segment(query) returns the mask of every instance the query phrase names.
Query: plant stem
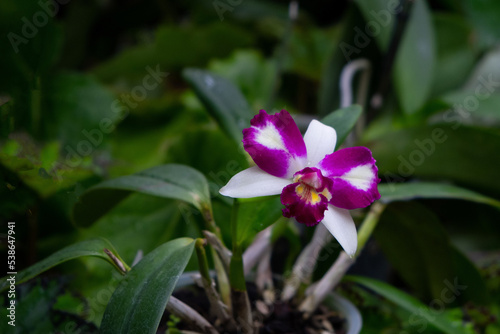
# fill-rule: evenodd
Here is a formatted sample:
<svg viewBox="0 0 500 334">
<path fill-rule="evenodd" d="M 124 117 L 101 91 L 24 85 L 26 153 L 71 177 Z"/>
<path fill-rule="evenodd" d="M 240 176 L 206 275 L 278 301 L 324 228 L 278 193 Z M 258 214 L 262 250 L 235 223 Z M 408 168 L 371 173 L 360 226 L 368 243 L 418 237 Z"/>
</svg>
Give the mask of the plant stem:
<svg viewBox="0 0 500 334">
<path fill-rule="evenodd" d="M 216 251 L 213 247 L 209 247 L 213 258 L 215 270 L 216 271 L 220 295 L 229 310 L 232 308 L 230 287 L 227 275 L 227 269 L 224 265 Z M 222 245 L 224 245 L 221 233 L 219 228 L 216 224 L 214 219 L 212 210 L 210 206 L 207 205 L 202 207 L 201 211 L 206 224 L 207 229 L 213 233 Z"/>
<path fill-rule="evenodd" d="M 241 291 L 246 291 L 246 286 L 243 267 L 242 249 L 237 240 L 237 219 L 239 207 L 239 202 L 235 199 L 234 201 L 231 222 L 232 246 L 233 246 L 231 259 L 230 266 L 230 280 L 231 288 Z"/>
<path fill-rule="evenodd" d="M 205 230 L 203 233 L 208 242 L 210 246 L 216 250 L 223 264 L 226 271 L 229 272 L 229 267 L 232 254 L 232 252 L 224 246 L 219 238 L 213 233 Z"/>
<path fill-rule="evenodd" d="M 299 307 L 299 310 L 304 312 L 307 317 L 312 313 L 332 289 L 336 286 L 350 266 L 354 263 L 354 259 L 350 257 L 343 250 L 333 265 L 312 290 L 311 294 L 303 301 Z"/>
<path fill-rule="evenodd" d="M 132 269 L 118 256 L 120 255 L 116 255 L 108 249 L 106 248 L 103 249 L 103 250 L 108 256 L 112 261 L 115 266 L 120 272 L 123 275 Z"/>
<path fill-rule="evenodd" d="M 281 298 L 284 302 L 293 298 L 301 284 L 310 281 L 313 272 L 316 266 L 316 261 L 320 252 L 324 245 L 332 239 L 332 235 L 327 230 L 323 224 L 319 224 L 316 228 L 313 236 L 311 240 L 301 253 L 294 265 L 291 276 L 286 279 Z"/>
<path fill-rule="evenodd" d="M 201 282 L 204 289 L 209 300 L 211 308 L 210 309 L 213 314 L 224 323 L 228 322 L 230 318 L 226 305 L 222 301 L 215 288 L 215 285 L 212 280 L 209 273 L 209 268 L 205 250 L 206 240 L 198 238 L 195 243 L 195 247 L 198 260 L 199 269 L 201 276 Z"/>
<path fill-rule="evenodd" d="M 304 312 L 307 317 L 313 312 L 326 296 L 328 292 L 334 288 L 345 274 L 349 268 L 355 261 L 355 257 L 351 258 L 343 250 L 333 265 L 318 283 L 311 290 L 306 298 L 299 307 L 299 310 Z M 381 214 L 386 206 L 387 205 L 380 202 L 377 202 L 373 204 L 363 222 L 358 234 L 358 249 L 355 256 L 358 256 L 361 252 L 376 226 L 379 220 Z"/>
<path fill-rule="evenodd" d="M 387 205 L 383 203 L 378 201 L 371 206 L 370 210 L 364 220 L 358 232 L 358 248 L 356 252 L 355 257 L 359 256 L 365 245 L 368 240 L 372 234 L 375 228 L 378 223 L 380 216 L 384 210 Z"/>
<path fill-rule="evenodd" d="M 243 265 L 242 250 L 241 246 L 238 242 L 237 237 L 237 221 L 239 206 L 239 202 L 235 199 L 234 201 L 231 221 L 232 243 L 233 247 L 230 265 L 230 274 L 229 276 L 231 287 L 234 317 L 243 333 L 253 334 L 254 331 L 253 326 L 253 322 L 250 304 L 246 287 Z"/>
<path fill-rule="evenodd" d="M 257 267 L 256 274 L 256 280 L 255 282 L 259 291 L 263 292 L 266 290 L 274 290 L 273 282 L 272 278 L 271 261 L 272 250 L 270 247 L 269 250 L 264 253 Z"/>
<path fill-rule="evenodd" d="M 271 226 L 258 233 L 251 245 L 246 249 L 243 255 L 244 270 L 244 274 L 248 275 L 252 269 L 258 262 L 266 253 L 271 251 L 271 236 L 272 226 Z"/>
<path fill-rule="evenodd" d="M 366 103 L 366 98 L 368 94 L 368 89 L 371 76 L 371 63 L 366 59 L 357 59 L 348 63 L 343 69 L 341 73 L 340 84 L 341 103 L 340 107 L 343 108 L 348 107 L 353 104 L 353 99 L 354 99 L 352 89 L 354 76 L 358 71 L 362 71 L 356 96 L 356 103 L 364 108 Z M 349 134 L 345 144 L 352 147 L 360 136 L 365 126 L 365 114 L 362 114 L 356 124 L 354 131 Z"/>
<path fill-rule="evenodd" d="M 195 248 L 198 260 L 198 264 L 200 273 L 202 277 L 208 281 L 212 281 L 209 273 L 208 259 L 207 261 L 205 249 L 206 241 L 205 239 L 197 238 L 195 244 Z"/>
<path fill-rule="evenodd" d="M 371 66 L 370 62 L 366 59 L 360 58 L 362 59 L 357 59 L 350 62 L 344 67 L 341 73 L 340 84 L 340 88 L 341 100 L 340 107 L 343 108 L 351 106 L 353 104 L 353 100 L 352 83 L 354 76 L 358 71 L 362 71 L 359 85 L 358 86 L 358 91 L 356 95 L 356 103 L 364 107 L 364 105 L 368 91 L 368 85 L 370 80 L 371 72 Z"/>
<path fill-rule="evenodd" d="M 170 296 L 166 309 L 169 312 L 173 314 L 187 323 L 204 333 L 215 334 L 220 334 L 206 319 L 193 309 L 173 296 Z"/>
<path fill-rule="evenodd" d="M 223 242 L 222 236 L 219 228 L 216 223 L 214 219 L 213 214 L 211 207 L 207 206 L 203 206 L 201 210 L 201 212 L 206 223 L 207 229 L 218 237 L 221 242 Z"/>
<path fill-rule="evenodd" d="M 210 249 L 214 263 L 215 270 L 217 275 L 217 280 L 220 294 L 223 301 L 229 309 L 227 310 L 232 310 L 231 294 L 231 290 L 228 275 L 224 266 L 216 251 L 212 246 Z"/>
</svg>

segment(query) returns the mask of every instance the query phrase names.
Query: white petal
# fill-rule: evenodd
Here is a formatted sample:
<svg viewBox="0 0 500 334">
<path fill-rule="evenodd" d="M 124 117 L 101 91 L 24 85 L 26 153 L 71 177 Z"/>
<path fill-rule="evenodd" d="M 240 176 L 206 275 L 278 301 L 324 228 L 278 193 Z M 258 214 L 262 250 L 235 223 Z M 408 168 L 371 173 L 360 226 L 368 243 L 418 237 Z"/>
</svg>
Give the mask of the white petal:
<svg viewBox="0 0 500 334">
<path fill-rule="evenodd" d="M 280 194 L 283 188 L 291 183 L 290 180 L 274 176 L 265 172 L 255 165 L 233 176 L 225 186 L 221 188 L 219 192 L 223 195 L 235 198 L 248 198 Z"/>
<path fill-rule="evenodd" d="M 304 141 L 306 146 L 307 152 L 307 166 L 315 166 L 320 161 L 327 155 L 333 153 L 336 143 L 337 137 L 336 132 L 333 128 L 322 123 L 314 119 L 309 125 L 307 130 L 304 136 Z"/>
<path fill-rule="evenodd" d="M 328 208 L 325 212 L 324 218 L 322 222 L 330 232 L 337 240 L 343 248 L 346 253 L 351 256 L 355 254 L 357 247 L 357 234 L 355 225 L 349 211 L 345 209 L 338 208 L 332 205 L 328 205 Z"/>
</svg>

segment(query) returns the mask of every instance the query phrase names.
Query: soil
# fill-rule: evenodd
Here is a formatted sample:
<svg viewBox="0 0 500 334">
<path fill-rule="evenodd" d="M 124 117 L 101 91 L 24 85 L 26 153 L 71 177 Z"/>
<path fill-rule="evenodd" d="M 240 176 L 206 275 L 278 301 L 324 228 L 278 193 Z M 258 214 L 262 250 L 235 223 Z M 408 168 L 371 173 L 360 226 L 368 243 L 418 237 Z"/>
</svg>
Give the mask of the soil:
<svg viewBox="0 0 500 334">
<path fill-rule="evenodd" d="M 328 333 L 345 334 L 345 320 L 338 312 L 330 310 L 325 307 L 319 307 L 317 311 L 308 319 L 304 319 L 302 313 L 297 310 L 296 305 L 279 301 L 269 304 L 264 302 L 264 299 L 257 290 L 256 286 L 252 283 L 248 283 L 247 288 L 252 306 L 254 323 L 259 326 L 258 334 L 324 334 Z M 190 287 L 178 290 L 173 295 L 196 310 L 213 324 L 215 319 L 209 317 L 209 303 L 202 289 L 197 287 Z M 162 320 L 158 333 L 164 333 L 167 328 L 166 323 L 171 315 L 166 311 Z M 182 321 L 176 327 L 181 330 L 196 330 L 187 326 Z M 229 332 L 219 328 L 221 334 L 239 334 L 239 331 Z"/>
</svg>

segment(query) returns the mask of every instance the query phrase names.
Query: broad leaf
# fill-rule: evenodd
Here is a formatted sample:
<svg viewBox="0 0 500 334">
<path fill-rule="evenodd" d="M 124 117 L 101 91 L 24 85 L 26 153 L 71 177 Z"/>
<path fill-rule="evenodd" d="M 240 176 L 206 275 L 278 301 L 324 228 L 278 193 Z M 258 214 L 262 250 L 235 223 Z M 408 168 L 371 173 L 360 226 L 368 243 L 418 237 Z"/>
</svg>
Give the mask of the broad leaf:
<svg viewBox="0 0 500 334">
<path fill-rule="evenodd" d="M 484 1 L 470 0 L 462 0 L 463 7 L 463 11 L 466 15 L 474 27 L 476 31 L 475 35 L 482 47 L 497 46 L 500 39 L 499 25 L 500 19 L 500 4 L 498 1 L 488 0 Z"/>
<path fill-rule="evenodd" d="M 437 312 L 413 297 L 386 283 L 369 278 L 357 276 L 345 276 L 345 280 L 360 284 L 374 291 L 409 312 L 417 318 L 415 320 L 420 319 L 432 325 L 447 334 L 466 334 L 471 333 L 460 324 L 453 322 L 441 312 Z"/>
<path fill-rule="evenodd" d="M 222 60 L 214 60 L 210 63 L 209 70 L 228 79 L 237 86 L 248 100 L 253 110 L 257 110 L 262 109 L 268 101 L 273 92 L 273 86 L 275 81 L 276 71 L 276 65 L 272 60 L 266 59 L 256 50 L 238 50 L 233 53 L 230 58 Z"/>
<path fill-rule="evenodd" d="M 475 52 L 472 47 L 473 41 L 469 38 L 472 32 L 470 27 L 462 16 L 448 13 L 433 12 L 433 23 L 435 28 L 436 38 L 436 66 L 434 67 L 432 91 L 433 94 L 441 94 L 450 90 L 458 88 L 468 76 L 474 64 L 475 58 Z"/>
<path fill-rule="evenodd" d="M 476 94 L 485 94 L 486 92 L 493 93 L 499 93 L 500 79 L 500 70 L 499 66 L 500 58 L 500 49 L 497 48 L 485 54 L 477 64 L 464 87 L 464 91 Z"/>
<path fill-rule="evenodd" d="M 272 197 L 266 197 L 255 200 L 240 200 L 238 215 L 237 242 L 240 245 L 249 239 L 250 237 L 263 230 L 278 220 L 282 215 L 282 205 L 279 196 L 274 196 Z"/>
<path fill-rule="evenodd" d="M 426 2 L 422 0 L 413 2 L 410 14 L 396 57 L 393 74 L 396 92 L 404 112 L 410 114 L 415 112 L 424 104 L 428 97 L 433 79 L 433 72 L 435 60 L 435 48 L 433 27 L 430 12 Z M 365 31 L 359 30 L 357 40 L 361 41 L 366 40 L 370 41 L 370 36 L 374 37 L 382 52 L 386 52 L 389 46 L 391 37 L 396 24 L 398 8 L 392 3 L 380 0 L 373 1 L 365 0 L 357 0 L 356 2 L 366 20 Z"/>
<path fill-rule="evenodd" d="M 401 202 L 393 204 L 387 208 L 381 217 L 374 234 L 379 245 L 391 264 L 407 284 L 411 286 L 419 296 L 428 299 L 439 298 L 443 288 L 444 280 L 454 280 L 454 269 L 452 263 L 452 252 L 448 235 L 435 215 L 421 204 L 414 202 Z"/>
<path fill-rule="evenodd" d="M 114 255 L 119 256 L 109 241 L 103 238 L 96 238 L 77 243 L 66 247 L 60 250 L 41 261 L 25 269 L 17 274 L 16 279 L 17 284 L 22 283 L 40 274 L 57 265 L 70 260 L 85 256 L 90 256 L 97 257 L 109 262 L 114 266 L 116 266 L 104 251 L 105 248 L 111 251 Z M 0 282 L 0 292 L 8 286 L 8 282 L 5 280 L 9 277 L 4 277 Z"/>
<path fill-rule="evenodd" d="M 132 192 L 137 192 L 145 194 L 168 198 L 176 199 L 188 202 L 204 213 L 211 214 L 210 196 L 206 179 L 201 173 L 191 167 L 175 164 L 169 164 L 151 168 L 135 174 L 105 181 L 87 190 L 73 208 L 73 219 L 79 225 L 86 226 L 92 223 L 108 211 Z"/>
<path fill-rule="evenodd" d="M 100 329 L 100 333 L 106 334 L 111 333 L 155 333 L 166 306 L 178 280 L 185 268 L 190 258 L 194 248 L 194 240 L 189 238 L 180 238 L 164 244 L 154 250 L 142 259 L 121 281 L 113 294 L 104 314 Z"/>
<path fill-rule="evenodd" d="M 435 65 L 435 47 L 434 34 L 430 11 L 425 0 L 414 2 L 409 21 L 404 32 L 403 38 L 397 54 L 393 72 L 395 89 L 404 112 L 408 114 L 414 113 L 424 104 L 428 97 L 433 80 L 433 72 Z"/>
<path fill-rule="evenodd" d="M 359 38 L 356 28 L 364 25 L 363 19 L 360 13 L 352 5 L 346 13 L 345 17 L 340 24 L 341 28 L 338 38 L 333 39 L 329 44 L 333 45 L 331 53 L 327 55 L 327 58 L 321 69 L 322 75 L 318 95 L 318 115 L 326 115 L 339 106 L 340 102 L 339 78 L 343 68 L 347 62 L 362 56 L 369 50 L 374 47 L 375 43 L 371 43 L 370 39 L 361 46 L 359 43 Z"/>
<path fill-rule="evenodd" d="M 332 127 L 336 130 L 337 136 L 336 150 L 337 150 L 347 137 L 355 125 L 362 113 L 362 107 L 358 105 L 353 105 L 348 107 L 337 110 L 324 117 L 321 122 Z"/>
<path fill-rule="evenodd" d="M 18 334 L 67 333 L 71 327 L 71 332 L 92 333 L 97 333 L 98 328 L 92 323 L 80 316 L 86 311 L 80 306 L 85 303 L 83 299 L 72 296 L 70 292 L 65 293 L 67 286 L 64 279 L 58 279 L 49 280 L 47 279 L 35 281 L 20 287 L 16 290 L 15 305 L 15 318 L 16 316 L 15 326 L 8 324 L 11 320 L 9 316 L 10 311 L 5 307 L 0 308 L 0 317 L 7 320 L 0 323 L 0 333 L 11 334 Z M 60 310 L 60 301 L 66 297 L 73 298 L 76 306 L 73 310 Z M 0 302 L 4 305 L 8 305 L 7 293 L 5 294 L 0 294 Z"/>
<path fill-rule="evenodd" d="M 389 46 L 392 31 L 397 19 L 396 15 L 398 8 L 394 7 L 389 8 L 387 0 L 355 0 L 355 2 L 362 14 L 366 22 L 373 22 L 373 26 L 376 26 L 378 29 L 376 34 L 371 34 L 382 52 L 386 52 Z M 365 27 L 365 31 L 361 30 L 358 30 L 357 47 L 362 47 L 361 41 L 363 41 L 363 34 L 369 38 L 367 34 L 367 26 L 361 26 Z"/>
<path fill-rule="evenodd" d="M 81 230 L 79 238 L 84 239 L 101 236 L 109 240 L 119 251 L 122 258 L 128 263 L 132 263 L 139 249 L 146 254 L 162 244 L 179 236 L 194 235 L 198 232 L 196 224 L 189 224 L 183 220 L 200 215 L 198 210 L 187 204 L 172 200 L 168 200 L 160 197 L 153 197 L 135 192 L 115 206 L 105 215 L 88 228 Z M 93 268 L 99 264 L 94 260 L 94 264 L 86 263 L 87 268 Z M 96 271 L 102 271 L 101 266 Z"/>
<path fill-rule="evenodd" d="M 377 162 L 381 179 L 390 182 L 408 177 L 444 178 L 482 188 L 500 191 L 500 179 L 498 175 L 498 167 L 500 163 L 500 156 L 497 151 L 500 146 L 500 133 L 483 129 L 466 127 L 465 126 L 457 127 L 452 124 L 437 124 L 430 126 L 412 127 L 394 131 L 388 130 L 365 145 L 370 147 Z"/>
<path fill-rule="evenodd" d="M 381 195 L 381 201 L 387 203 L 395 201 L 407 201 L 417 198 L 458 199 L 471 201 L 495 206 L 500 208 L 500 201 L 494 199 L 464 188 L 449 184 L 422 182 L 415 182 L 413 183 L 390 183 L 380 184 L 378 188 Z"/>
<path fill-rule="evenodd" d="M 192 87 L 198 97 L 203 103 L 209 112 L 216 120 L 224 131 L 233 139 L 239 143 L 242 138 L 242 130 L 250 125 L 250 120 L 254 114 L 245 98 L 237 87 L 228 80 L 212 73 L 207 71 L 196 69 L 185 69 L 183 72 L 183 77 Z"/>
<path fill-rule="evenodd" d="M 493 50 L 485 55 L 473 70 L 464 86 L 460 89 L 447 93 L 441 97 L 443 101 L 449 104 L 449 110 L 442 114 L 446 121 L 451 121 L 455 124 L 472 124 L 481 126 L 492 127 L 500 125 L 500 112 L 498 106 L 500 102 L 500 72 L 499 68 L 500 60 L 500 50 Z"/>
<path fill-rule="evenodd" d="M 102 147 L 103 143 L 114 129 L 116 123 L 124 117 L 121 108 L 115 108 L 116 99 L 105 87 L 100 84 L 91 76 L 79 74 L 59 74 L 52 80 L 49 88 L 48 105 L 50 112 L 45 117 L 45 126 L 47 133 L 63 142 L 62 153 L 64 157 L 63 163 L 72 167 L 82 164 L 83 159 Z"/>
<path fill-rule="evenodd" d="M 205 67 L 209 59 L 227 57 L 235 50 L 251 46 L 253 37 L 249 31 L 226 21 L 206 24 L 202 26 L 190 25 L 163 25 L 151 32 L 155 37 L 154 41 L 131 46 L 116 54 L 113 58 L 99 63 L 92 69 L 92 73 L 102 80 L 108 82 L 114 82 L 118 79 L 134 80 L 136 84 L 143 85 L 142 81 L 148 74 L 148 68 L 154 69 L 158 66 L 161 71 L 167 72 L 189 66 Z M 214 10 L 210 3 L 210 10 Z"/>
<path fill-rule="evenodd" d="M 488 305 L 489 301 L 494 299 L 488 291 L 486 279 L 483 279 L 481 272 L 467 256 L 455 247 L 452 245 L 452 259 L 456 277 L 460 279 L 460 285 L 465 285 L 468 287 L 460 291 L 461 293 L 457 297 L 457 299 L 461 305 L 471 302 L 477 303 L 479 305 Z"/>
<path fill-rule="evenodd" d="M 449 109 L 442 115 L 456 124 L 473 125 L 492 127 L 500 125 L 500 111 L 498 107 L 500 103 L 500 94 L 489 94 L 486 89 L 481 86 L 476 86 L 480 88 L 481 94 L 485 94 L 489 96 L 484 97 L 465 91 L 455 91 L 447 94 L 442 97 L 443 101 L 449 104 Z"/>
<path fill-rule="evenodd" d="M 191 236 L 198 235 L 201 222 L 201 215 L 198 210 L 186 203 L 159 197 L 155 197 L 139 193 L 133 193 L 114 207 L 105 215 L 88 228 L 80 230 L 80 239 L 86 239 L 101 235 L 109 240 L 119 252 L 120 256 L 127 264 L 132 265 L 140 253 L 146 255 L 162 244 L 181 236 Z M 107 263 L 90 258 L 82 258 L 81 261 L 87 270 L 87 274 L 77 275 L 72 280 L 72 286 L 79 286 L 79 293 L 88 300 L 88 308 L 94 310 L 87 320 L 100 324 L 106 306 L 101 299 L 95 298 L 102 290 L 109 291 L 108 298 L 123 276 L 114 271 L 110 271 Z M 195 270 L 195 262 L 191 270 Z"/>
</svg>

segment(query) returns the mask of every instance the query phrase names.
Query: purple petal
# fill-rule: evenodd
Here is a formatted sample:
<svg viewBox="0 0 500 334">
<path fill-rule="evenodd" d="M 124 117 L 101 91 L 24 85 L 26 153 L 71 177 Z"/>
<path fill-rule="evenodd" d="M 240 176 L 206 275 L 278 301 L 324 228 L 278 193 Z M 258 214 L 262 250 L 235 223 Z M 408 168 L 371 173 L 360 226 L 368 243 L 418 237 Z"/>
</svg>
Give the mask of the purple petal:
<svg viewBox="0 0 500 334">
<path fill-rule="evenodd" d="M 325 211 L 328 205 L 328 201 L 324 195 L 315 195 L 318 197 L 311 200 L 305 200 L 297 194 L 297 187 L 301 187 L 301 183 L 293 183 L 284 188 L 281 197 L 281 202 L 286 206 L 283 210 L 283 215 L 288 218 L 294 217 L 300 223 L 306 224 L 308 226 L 312 226 L 316 225 L 323 220 Z"/>
<path fill-rule="evenodd" d="M 303 168 L 306 162 L 307 153 L 303 138 L 296 124 L 288 112 L 284 110 L 274 115 L 269 115 L 263 110 L 251 120 L 251 127 L 243 130 L 243 140 L 244 148 L 249 154 L 257 165 L 266 172 L 277 177 L 291 178 L 295 172 Z"/>
<path fill-rule="evenodd" d="M 324 212 L 327 208 L 328 204 L 328 199 L 331 195 L 332 181 L 328 178 L 322 176 L 321 171 L 316 168 L 310 168 L 308 167 L 295 174 L 294 181 L 300 181 L 284 187 L 281 197 L 281 203 L 286 206 L 283 210 L 283 215 L 288 218 L 295 217 L 298 222 L 306 224 L 308 226 L 313 226 L 319 223 L 324 218 Z"/>
<path fill-rule="evenodd" d="M 374 201 L 381 198 L 376 185 L 381 181 L 378 177 L 378 170 L 376 166 L 370 150 L 365 147 L 352 147 L 339 150 L 325 157 L 317 166 L 322 172 L 326 176 L 333 180 L 332 196 L 330 203 L 337 207 L 349 210 L 368 206 Z"/>
</svg>

